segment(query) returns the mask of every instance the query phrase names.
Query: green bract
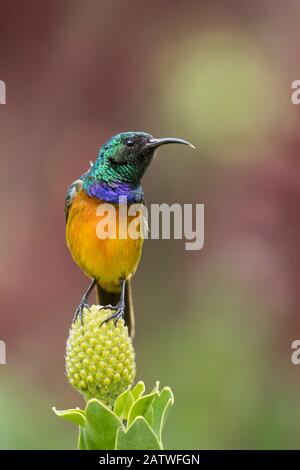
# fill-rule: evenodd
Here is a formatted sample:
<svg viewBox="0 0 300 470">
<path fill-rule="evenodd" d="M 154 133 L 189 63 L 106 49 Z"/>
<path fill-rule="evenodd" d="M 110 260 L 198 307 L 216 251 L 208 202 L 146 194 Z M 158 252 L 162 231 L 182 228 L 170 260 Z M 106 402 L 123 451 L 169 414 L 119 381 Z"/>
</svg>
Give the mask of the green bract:
<svg viewBox="0 0 300 470">
<path fill-rule="evenodd" d="M 78 448 L 84 450 L 158 450 L 163 449 L 162 438 L 162 432 L 168 412 L 174 401 L 172 390 L 168 386 L 159 391 L 158 381 L 151 393 L 145 394 L 145 384 L 140 381 L 133 388 L 132 385 L 136 372 L 134 349 L 126 327 L 122 319 L 118 321 L 117 326 L 112 320 L 101 326 L 102 322 L 113 313 L 110 309 L 102 310 L 96 305 L 84 310 L 83 325 L 79 319 L 72 325 L 67 343 L 66 364 L 67 374 L 70 384 L 84 396 L 87 402 L 85 410 L 73 409 L 58 411 L 53 407 L 55 414 L 79 426 Z"/>
<path fill-rule="evenodd" d="M 69 382 L 76 390 L 83 394 L 86 400 L 95 398 L 112 407 L 117 397 L 132 384 L 136 374 L 135 357 L 131 339 L 128 334 L 128 330 L 124 323 L 123 319 L 119 320 L 116 326 L 112 320 L 100 326 L 103 321 L 112 314 L 112 310 L 99 310 L 98 306 L 94 305 L 89 309 L 84 309 L 83 325 L 79 318 L 71 327 L 66 350 L 66 369 Z"/>
<path fill-rule="evenodd" d="M 158 450 L 163 449 L 162 438 L 162 432 L 168 412 L 174 401 L 173 395 L 170 388 L 166 387 L 159 391 L 159 383 L 152 392 L 144 395 L 145 388 L 143 382 L 138 382 L 133 389 L 129 386 L 126 391 L 120 394 L 115 402 L 113 411 L 102 402 L 94 398 L 89 400 L 84 411 L 77 409 L 58 411 L 53 407 L 54 412 L 59 416 L 78 425 L 79 431 L 78 448 L 84 450 Z"/>
</svg>

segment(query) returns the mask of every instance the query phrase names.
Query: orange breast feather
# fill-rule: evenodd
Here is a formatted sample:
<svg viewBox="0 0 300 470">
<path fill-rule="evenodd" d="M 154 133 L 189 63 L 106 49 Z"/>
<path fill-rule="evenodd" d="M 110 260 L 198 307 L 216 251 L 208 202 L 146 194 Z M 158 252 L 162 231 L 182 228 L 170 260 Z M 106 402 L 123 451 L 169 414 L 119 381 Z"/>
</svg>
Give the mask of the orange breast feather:
<svg viewBox="0 0 300 470">
<path fill-rule="evenodd" d="M 119 206 L 114 204 L 115 211 L 114 215 L 110 212 L 103 212 L 99 216 L 99 206 L 107 203 L 98 199 L 89 197 L 81 190 L 74 198 L 69 213 L 66 229 L 67 244 L 75 261 L 86 274 L 91 278 L 96 278 L 101 286 L 107 290 L 113 292 L 118 292 L 120 288 L 120 279 L 129 279 L 135 271 L 140 259 L 143 241 L 141 237 L 137 239 L 133 239 L 127 236 L 127 239 L 120 239 L 119 236 L 120 223 L 125 224 L 122 228 L 124 234 L 128 233 L 127 228 L 132 222 L 138 227 L 140 220 L 140 214 L 133 216 L 128 216 L 127 226 L 124 219 L 119 216 Z M 106 229 L 109 234 L 107 239 L 101 239 L 98 235 L 101 227 Z M 113 233 L 108 231 L 113 227 L 114 219 L 116 222 L 116 238 Z"/>
</svg>

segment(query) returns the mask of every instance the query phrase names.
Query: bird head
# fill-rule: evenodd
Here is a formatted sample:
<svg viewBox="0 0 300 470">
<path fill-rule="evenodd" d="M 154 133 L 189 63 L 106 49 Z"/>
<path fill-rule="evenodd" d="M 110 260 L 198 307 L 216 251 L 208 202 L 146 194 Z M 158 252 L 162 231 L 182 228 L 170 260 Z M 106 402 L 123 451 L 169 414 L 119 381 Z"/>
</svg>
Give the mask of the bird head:
<svg viewBox="0 0 300 470">
<path fill-rule="evenodd" d="M 139 185 L 142 177 L 153 158 L 155 152 L 160 146 L 168 144 L 181 144 L 188 145 L 194 148 L 192 144 L 184 140 L 175 138 L 153 138 L 153 136 L 144 132 L 123 132 L 112 137 L 100 147 L 99 156 L 87 175 L 87 179 L 102 181 L 109 184 L 119 183 L 127 183 L 135 186 Z"/>
</svg>

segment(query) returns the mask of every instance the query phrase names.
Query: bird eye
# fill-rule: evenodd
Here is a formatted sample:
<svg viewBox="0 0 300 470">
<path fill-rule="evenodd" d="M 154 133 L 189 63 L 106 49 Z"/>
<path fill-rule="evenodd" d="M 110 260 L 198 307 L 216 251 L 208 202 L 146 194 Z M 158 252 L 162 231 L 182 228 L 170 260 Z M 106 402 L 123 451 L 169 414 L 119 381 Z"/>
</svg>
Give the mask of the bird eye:
<svg viewBox="0 0 300 470">
<path fill-rule="evenodd" d="M 133 147 L 135 143 L 132 139 L 127 139 L 126 142 L 125 141 L 127 147 Z"/>
</svg>

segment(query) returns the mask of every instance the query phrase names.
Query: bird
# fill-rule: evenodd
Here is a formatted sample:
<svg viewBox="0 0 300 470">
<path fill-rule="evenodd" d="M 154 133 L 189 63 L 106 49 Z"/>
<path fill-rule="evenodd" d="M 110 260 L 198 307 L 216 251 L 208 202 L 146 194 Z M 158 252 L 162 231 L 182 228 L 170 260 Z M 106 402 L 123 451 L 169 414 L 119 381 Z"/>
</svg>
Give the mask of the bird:
<svg viewBox="0 0 300 470">
<path fill-rule="evenodd" d="M 133 337 L 135 328 L 131 283 L 131 279 L 138 266 L 141 256 L 144 237 L 121 237 L 117 234 L 104 238 L 97 236 L 97 225 L 102 218 L 98 214 L 97 208 L 103 204 L 109 204 L 114 207 L 117 226 L 124 223 L 120 216 L 120 201 L 126 200 L 128 207 L 134 204 L 145 204 L 144 195 L 141 183 L 142 177 L 153 159 L 156 150 L 163 145 L 172 144 L 183 144 L 195 148 L 192 144 L 184 139 L 174 138 L 156 138 L 145 132 L 128 131 L 119 133 L 113 136 L 101 146 L 95 161 L 86 172 L 69 186 L 65 200 L 66 236 L 67 245 L 75 262 L 92 281 L 82 297 L 74 315 L 74 322 L 79 317 L 83 323 L 84 307 L 89 308 L 88 300 L 93 289 L 97 288 L 98 303 L 104 308 L 108 308 L 113 312 L 103 323 L 113 320 L 117 323 L 119 319 L 123 317 L 131 337 Z M 128 218 L 134 219 L 140 214 Z"/>
</svg>

